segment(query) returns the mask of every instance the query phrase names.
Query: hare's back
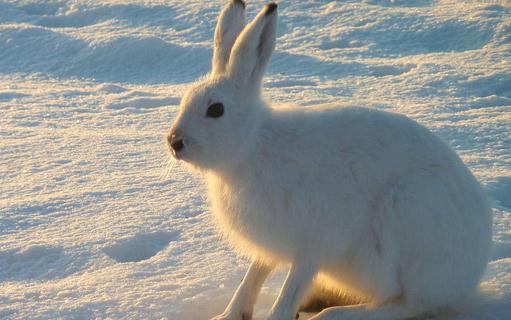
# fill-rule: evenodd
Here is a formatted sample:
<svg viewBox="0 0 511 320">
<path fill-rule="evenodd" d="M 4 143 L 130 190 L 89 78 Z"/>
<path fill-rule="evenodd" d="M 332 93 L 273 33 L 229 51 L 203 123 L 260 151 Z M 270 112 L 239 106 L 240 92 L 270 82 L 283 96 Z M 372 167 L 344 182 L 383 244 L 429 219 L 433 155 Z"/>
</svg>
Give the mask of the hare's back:
<svg viewBox="0 0 511 320">
<path fill-rule="evenodd" d="M 324 167 L 344 165 L 348 163 L 370 171 L 372 167 L 380 173 L 398 174 L 404 170 L 411 170 L 425 166 L 464 166 L 454 151 L 444 142 L 425 127 L 402 115 L 372 109 L 357 107 L 331 107 L 327 108 L 309 108 L 302 112 L 288 111 L 274 113 L 272 124 L 264 135 L 264 145 L 274 149 L 272 153 L 280 154 L 281 158 L 291 157 L 295 160 L 298 156 L 304 164 L 322 163 Z"/>
</svg>

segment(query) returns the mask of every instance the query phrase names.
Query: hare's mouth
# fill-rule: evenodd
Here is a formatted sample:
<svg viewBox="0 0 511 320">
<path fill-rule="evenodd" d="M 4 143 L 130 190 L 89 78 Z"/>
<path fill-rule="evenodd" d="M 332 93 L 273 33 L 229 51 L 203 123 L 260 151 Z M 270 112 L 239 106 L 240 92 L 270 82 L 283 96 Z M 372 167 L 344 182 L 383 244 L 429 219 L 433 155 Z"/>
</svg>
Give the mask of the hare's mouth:
<svg viewBox="0 0 511 320">
<path fill-rule="evenodd" d="M 183 160 L 185 152 L 185 150 L 176 150 L 169 146 L 169 150 L 173 158 L 174 158 L 178 160 Z"/>
<path fill-rule="evenodd" d="M 182 159 L 181 158 L 179 152 L 174 152 L 176 151 L 172 150 L 170 152 L 172 156 L 173 157 L 178 160 Z"/>
</svg>

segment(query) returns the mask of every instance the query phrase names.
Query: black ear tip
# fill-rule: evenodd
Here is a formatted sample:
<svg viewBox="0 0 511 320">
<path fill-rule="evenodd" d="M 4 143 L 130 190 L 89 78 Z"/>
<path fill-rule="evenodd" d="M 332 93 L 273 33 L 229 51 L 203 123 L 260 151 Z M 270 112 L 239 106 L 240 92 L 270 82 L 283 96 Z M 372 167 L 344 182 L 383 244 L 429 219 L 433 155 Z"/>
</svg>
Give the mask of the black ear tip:
<svg viewBox="0 0 511 320">
<path fill-rule="evenodd" d="M 272 2 L 266 5 L 266 11 L 265 15 L 269 15 L 273 13 L 277 8 L 278 7 L 277 3 L 273 2 Z"/>
<path fill-rule="evenodd" d="M 235 4 L 239 4 L 243 6 L 245 9 L 246 5 L 245 1 L 241 0 L 233 0 L 231 1 Z"/>
</svg>

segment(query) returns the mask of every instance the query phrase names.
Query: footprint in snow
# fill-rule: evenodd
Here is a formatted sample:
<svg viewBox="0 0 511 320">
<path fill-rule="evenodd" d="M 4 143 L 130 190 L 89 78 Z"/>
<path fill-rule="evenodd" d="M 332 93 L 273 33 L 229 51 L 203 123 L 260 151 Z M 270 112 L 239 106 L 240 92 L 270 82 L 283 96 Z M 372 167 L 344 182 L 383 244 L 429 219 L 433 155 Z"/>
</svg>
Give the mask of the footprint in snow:
<svg viewBox="0 0 511 320">
<path fill-rule="evenodd" d="M 130 238 L 122 240 L 110 246 L 103 249 L 103 252 L 112 259 L 118 262 L 124 263 L 125 262 L 137 262 L 149 259 L 154 256 L 167 247 L 170 242 L 178 239 L 179 235 L 177 232 L 154 232 L 156 233 L 144 234 L 138 234 Z"/>
<path fill-rule="evenodd" d="M 498 202 L 500 206 L 504 207 L 506 209 L 511 210 L 511 177 L 507 177 L 500 177 L 496 178 L 496 180 L 491 182 L 487 184 L 486 188 L 489 196 Z"/>
<path fill-rule="evenodd" d="M 46 245 L 33 245 L 25 247 L 3 251 L 0 251 L 0 282 L 5 281 L 44 280 L 55 279 L 61 277 L 66 274 L 65 270 L 69 262 L 69 257 L 66 256 L 62 248 Z"/>
</svg>

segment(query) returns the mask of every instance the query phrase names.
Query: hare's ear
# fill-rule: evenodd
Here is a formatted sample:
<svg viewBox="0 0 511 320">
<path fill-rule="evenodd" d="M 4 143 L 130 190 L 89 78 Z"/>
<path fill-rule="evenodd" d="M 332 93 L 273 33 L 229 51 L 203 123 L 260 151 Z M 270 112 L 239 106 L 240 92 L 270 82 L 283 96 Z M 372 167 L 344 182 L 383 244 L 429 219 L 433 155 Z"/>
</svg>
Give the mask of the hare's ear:
<svg viewBox="0 0 511 320">
<path fill-rule="evenodd" d="M 268 3 L 265 7 L 254 19 L 251 23 L 247 25 L 237 39 L 233 47 L 228 68 L 229 76 L 233 78 L 237 83 L 246 88 L 252 87 L 256 90 L 259 90 L 262 78 L 275 46 L 277 19 L 277 3 Z"/>
<path fill-rule="evenodd" d="M 224 72 L 228 63 L 232 47 L 236 39 L 244 26 L 245 4 L 243 0 L 230 0 L 228 4 L 224 8 L 220 14 L 216 26 L 214 38 L 214 48 L 212 64 L 212 74 L 218 74 Z"/>
</svg>

